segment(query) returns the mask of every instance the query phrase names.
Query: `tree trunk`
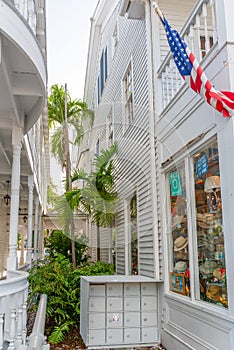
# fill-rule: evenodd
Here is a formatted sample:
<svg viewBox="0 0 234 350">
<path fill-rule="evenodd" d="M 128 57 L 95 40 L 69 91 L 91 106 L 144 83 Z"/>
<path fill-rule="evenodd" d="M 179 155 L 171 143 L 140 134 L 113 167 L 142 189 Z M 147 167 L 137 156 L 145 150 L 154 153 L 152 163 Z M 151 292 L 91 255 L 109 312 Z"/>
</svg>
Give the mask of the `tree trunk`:
<svg viewBox="0 0 234 350">
<path fill-rule="evenodd" d="M 68 132 L 67 113 L 67 84 L 65 84 L 65 102 L 64 129 L 64 146 L 66 158 L 66 191 L 70 191 L 72 189 L 71 174 L 71 163 L 70 159 L 69 138 Z M 72 261 L 74 269 L 76 268 L 76 254 L 75 250 L 74 229 L 74 217 L 73 212 L 72 210 L 70 221 L 71 242 Z"/>
</svg>

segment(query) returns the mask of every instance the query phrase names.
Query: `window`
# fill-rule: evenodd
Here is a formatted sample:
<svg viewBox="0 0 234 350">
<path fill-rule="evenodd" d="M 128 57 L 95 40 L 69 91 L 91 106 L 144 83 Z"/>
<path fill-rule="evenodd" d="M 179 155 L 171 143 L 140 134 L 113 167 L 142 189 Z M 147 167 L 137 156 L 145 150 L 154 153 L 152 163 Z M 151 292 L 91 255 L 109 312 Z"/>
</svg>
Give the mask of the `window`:
<svg viewBox="0 0 234 350">
<path fill-rule="evenodd" d="M 107 118 L 107 141 L 108 147 L 111 147 L 112 146 L 114 141 L 113 138 L 113 123 L 112 110 L 111 110 Z"/>
<path fill-rule="evenodd" d="M 123 81 L 124 89 L 125 108 L 125 112 L 126 124 L 129 125 L 132 123 L 133 119 L 133 103 L 132 94 L 133 90 L 132 73 L 132 67 L 130 63 L 127 70 Z"/>
<path fill-rule="evenodd" d="M 95 151 L 97 152 L 95 152 L 98 156 L 100 153 L 100 143 L 99 138 L 96 143 L 96 150 Z"/>
<path fill-rule="evenodd" d="M 193 278 L 194 289 L 193 294 L 195 299 L 214 304 L 218 306 L 227 307 L 228 303 L 225 256 L 224 235 L 222 216 L 222 200 L 220 184 L 219 157 L 218 144 L 216 139 L 200 147 L 197 152 L 187 159 L 187 162 L 191 162 L 193 166 L 193 174 L 183 165 L 188 163 L 182 163 L 170 170 L 167 175 L 167 181 L 169 201 L 169 219 L 170 229 L 168 245 L 169 253 L 170 290 L 190 297 L 192 294 L 190 288 L 190 279 Z M 186 188 L 194 189 L 194 195 L 188 205 L 186 192 Z M 192 246 L 189 250 L 189 241 L 192 242 Z"/>
<path fill-rule="evenodd" d="M 195 278 L 197 283 L 196 298 L 219 305 L 227 306 L 227 294 L 226 271 L 225 259 L 224 236 L 222 221 L 222 206 L 220 182 L 219 161 L 219 154 L 217 140 L 200 149 L 193 157 L 194 171 L 195 205 L 196 209 L 196 262 L 195 266 L 196 270 L 196 274 Z"/>
<path fill-rule="evenodd" d="M 187 217 L 187 199 L 186 194 L 185 171 L 184 164 L 180 164 L 177 168 L 173 168 L 168 174 L 169 195 L 170 205 L 170 213 L 169 215 L 171 231 L 171 236 L 169 242 L 170 270 L 171 286 L 171 290 L 189 296 L 190 294 L 190 284 L 189 261 L 188 240 Z M 181 281 L 180 282 L 177 289 L 177 281 Z"/>
<path fill-rule="evenodd" d="M 118 33 L 117 26 L 116 24 L 114 31 L 112 35 L 112 58 L 113 58 L 115 53 L 118 41 Z"/>
<path fill-rule="evenodd" d="M 100 60 L 100 64 L 99 75 L 97 81 L 97 87 L 98 103 L 99 103 L 101 98 L 104 87 L 108 74 L 108 55 L 107 46 L 102 52 Z"/>
</svg>

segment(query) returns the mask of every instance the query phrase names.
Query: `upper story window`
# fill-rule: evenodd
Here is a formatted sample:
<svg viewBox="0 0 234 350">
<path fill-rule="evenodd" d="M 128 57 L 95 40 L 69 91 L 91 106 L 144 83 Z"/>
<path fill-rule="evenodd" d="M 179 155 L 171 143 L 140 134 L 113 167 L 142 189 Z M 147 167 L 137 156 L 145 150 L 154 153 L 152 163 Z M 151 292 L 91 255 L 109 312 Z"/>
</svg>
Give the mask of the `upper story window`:
<svg viewBox="0 0 234 350">
<path fill-rule="evenodd" d="M 95 152 L 98 156 L 100 153 L 100 143 L 99 138 L 96 143 L 96 147 L 94 148 L 96 148 L 95 151 L 97 152 Z"/>
<path fill-rule="evenodd" d="M 132 97 L 133 91 L 132 71 L 132 67 L 131 63 L 130 63 L 125 74 L 123 81 L 124 92 L 125 110 L 125 121 L 127 125 L 130 125 L 132 123 L 133 119 L 133 95 Z"/>
<path fill-rule="evenodd" d="M 111 110 L 107 118 L 107 139 L 108 147 L 111 147 L 112 146 L 114 142 L 113 127 L 113 119 L 112 110 Z"/>
<path fill-rule="evenodd" d="M 114 30 L 114 31 L 112 35 L 112 58 L 113 58 L 115 53 L 118 41 L 118 32 L 117 23 Z"/>
<path fill-rule="evenodd" d="M 100 66 L 98 79 L 97 83 L 98 91 L 98 103 L 99 103 L 101 98 L 104 87 L 108 74 L 108 55 L 107 46 L 102 52 L 100 60 Z"/>
</svg>

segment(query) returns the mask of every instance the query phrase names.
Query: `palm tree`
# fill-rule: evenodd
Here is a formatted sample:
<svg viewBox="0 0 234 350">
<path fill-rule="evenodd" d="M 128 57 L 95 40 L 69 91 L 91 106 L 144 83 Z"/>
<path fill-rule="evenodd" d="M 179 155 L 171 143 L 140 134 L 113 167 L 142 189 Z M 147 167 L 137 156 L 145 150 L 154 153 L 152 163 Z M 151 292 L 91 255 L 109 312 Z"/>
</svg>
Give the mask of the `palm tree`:
<svg viewBox="0 0 234 350">
<path fill-rule="evenodd" d="M 66 178 L 65 191 L 72 190 L 71 173 L 70 142 L 77 146 L 80 142 L 84 133 L 82 125 L 82 121 L 88 118 L 92 119 L 92 114 L 88 109 L 86 103 L 77 99 L 73 100 L 70 95 L 65 84 L 65 88 L 56 84 L 51 87 L 51 93 L 48 99 L 48 108 L 49 126 L 53 131 L 51 138 L 51 153 L 58 161 L 61 166 L 62 170 L 65 170 Z M 74 233 L 74 223 L 73 216 L 71 214 L 69 226 L 66 226 L 66 231 L 70 225 L 72 260 L 75 268 L 76 263 L 75 250 Z M 75 138 L 73 141 L 69 140 L 69 128 L 72 128 L 75 132 Z"/>
<path fill-rule="evenodd" d="M 116 203 L 118 199 L 118 195 L 115 189 L 115 179 L 113 174 L 114 170 L 113 160 L 112 158 L 117 149 L 116 143 L 107 150 L 102 150 L 100 155 L 96 154 L 93 163 L 94 171 L 87 175 L 83 170 L 78 170 L 73 173 L 72 182 L 82 179 L 85 184 L 84 188 L 77 188 L 66 192 L 65 199 L 69 205 L 67 208 L 67 215 L 69 215 L 68 207 L 70 207 L 72 212 L 77 209 L 88 214 L 97 226 L 97 240 L 100 241 L 100 232 L 99 230 L 100 226 L 107 227 L 111 227 L 113 226 L 116 213 Z M 61 212 L 60 211 L 61 217 L 67 217 L 64 214 L 64 204 L 60 206 Z M 99 243 L 98 245 L 98 251 L 97 258 L 100 259 Z"/>
</svg>

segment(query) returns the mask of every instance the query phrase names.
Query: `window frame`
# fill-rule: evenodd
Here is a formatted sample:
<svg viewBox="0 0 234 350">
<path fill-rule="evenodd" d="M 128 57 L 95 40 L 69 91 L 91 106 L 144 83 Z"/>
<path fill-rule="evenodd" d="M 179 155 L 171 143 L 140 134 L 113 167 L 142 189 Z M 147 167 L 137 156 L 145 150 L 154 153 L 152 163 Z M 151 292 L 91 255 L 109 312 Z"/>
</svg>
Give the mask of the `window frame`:
<svg viewBox="0 0 234 350">
<path fill-rule="evenodd" d="M 132 124 L 134 119 L 133 96 L 133 74 L 132 61 L 131 59 L 125 71 L 125 73 L 123 79 L 123 89 L 124 105 L 125 131 Z"/>
<path fill-rule="evenodd" d="M 173 270 L 173 251 L 171 223 L 171 204 L 169 175 L 173 170 L 183 165 L 185 168 L 185 181 L 187 204 L 187 225 L 189 249 L 188 264 L 190 272 L 190 296 L 187 300 L 200 303 L 201 302 L 207 306 L 211 305 L 219 309 L 221 304 L 220 302 L 215 302 L 204 299 L 204 294 L 202 297 L 200 284 L 201 280 L 201 276 L 199 274 L 200 269 L 199 256 L 201 249 L 198 244 L 197 210 L 199 209 L 196 200 L 196 179 L 194 171 L 196 156 L 197 153 L 207 152 L 216 144 L 218 157 L 217 164 L 217 169 L 213 164 L 213 171 L 220 171 L 221 166 L 220 161 L 220 148 L 217 134 L 212 137 L 205 140 L 192 148 L 184 154 L 179 152 L 178 157 L 173 157 L 173 164 L 167 165 L 163 171 L 165 180 L 164 182 L 166 197 L 166 228 L 167 235 L 166 239 L 167 253 L 167 264 L 168 286 L 167 290 L 170 295 L 176 296 L 175 292 L 170 290 L 171 280 L 170 275 Z M 223 211 L 220 209 L 221 220 L 221 225 L 223 229 L 223 247 L 224 261 L 219 263 L 218 265 L 220 269 L 224 268 L 226 273 L 227 252 L 225 247 L 226 239 Z M 212 169 L 212 163 L 208 163 L 207 171 L 204 175 L 204 179 L 207 179 Z M 224 287 L 224 293 L 228 294 L 228 281 L 226 280 Z M 222 189 L 220 188 L 221 193 L 219 194 L 221 205 L 223 200 Z M 207 279 L 208 285 L 213 283 L 214 277 L 211 277 L 212 281 Z M 228 305 L 222 302 L 225 309 Z M 208 257 L 208 261 L 213 259 Z M 214 221 L 215 219 L 215 210 L 214 212 Z M 207 207 L 206 199 L 205 202 Z"/>
</svg>

